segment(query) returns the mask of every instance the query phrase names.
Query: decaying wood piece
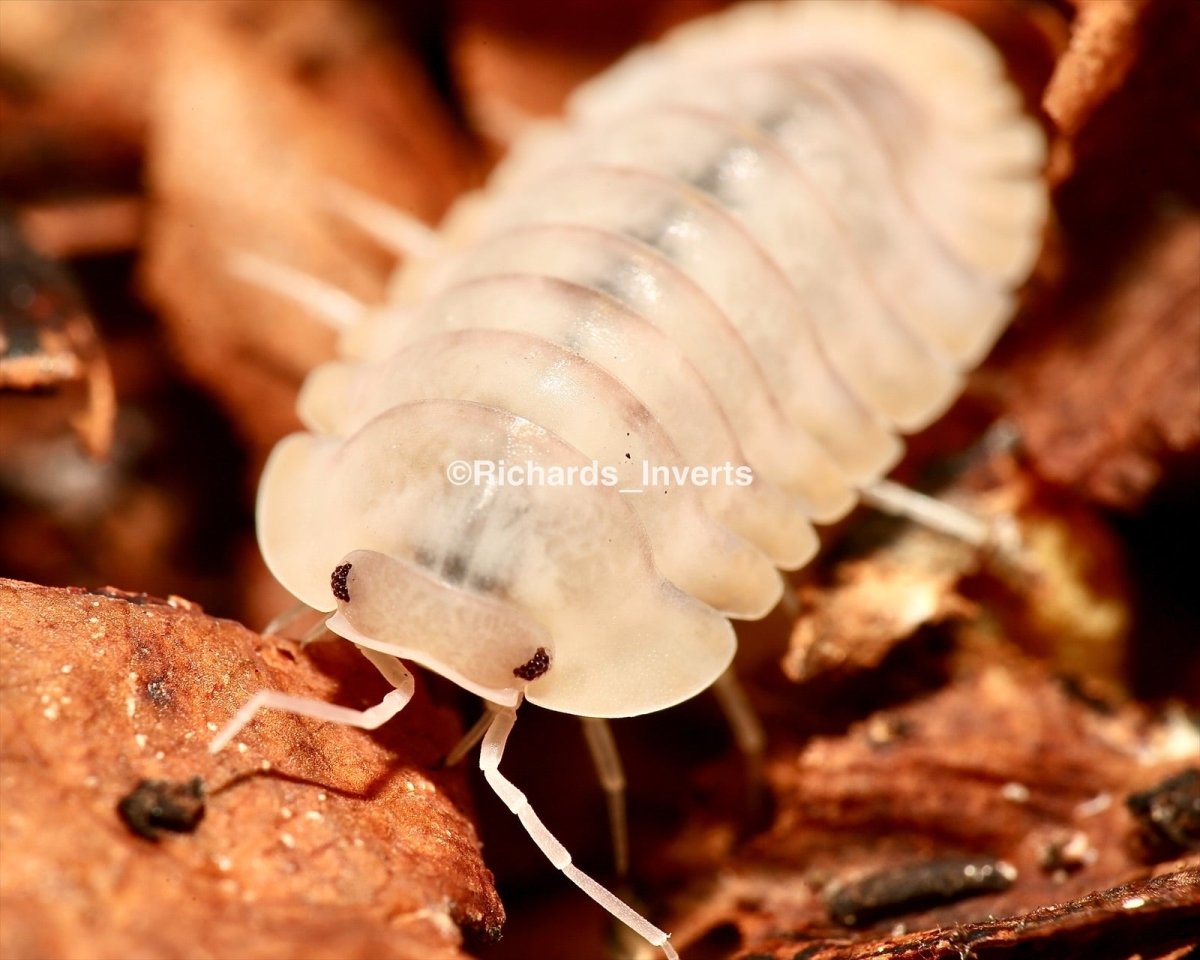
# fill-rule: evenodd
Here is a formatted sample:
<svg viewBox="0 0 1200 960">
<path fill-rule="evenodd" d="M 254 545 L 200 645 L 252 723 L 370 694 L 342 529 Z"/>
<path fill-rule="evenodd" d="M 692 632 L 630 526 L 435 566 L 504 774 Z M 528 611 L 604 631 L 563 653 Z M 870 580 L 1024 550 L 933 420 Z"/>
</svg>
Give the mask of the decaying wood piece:
<svg viewBox="0 0 1200 960">
<path fill-rule="evenodd" d="M 1167 216 L 1152 227 L 1118 267 L 1112 281 L 1079 302 L 1067 303 L 1060 323 L 1013 361 L 1012 413 L 1021 430 L 1028 454 L 1039 474 L 1111 507 L 1134 509 L 1157 487 L 1165 471 L 1188 455 L 1194 460 L 1200 448 L 1200 217 L 1193 213 Z"/>
<path fill-rule="evenodd" d="M 777 743 L 766 771 L 777 811 L 773 825 L 732 853 L 717 854 L 720 870 L 684 908 L 675 929 L 682 945 L 732 923 L 745 946 L 740 956 L 848 958 L 883 956 L 958 956 L 952 951 L 1021 946 L 1012 956 L 1095 957 L 1088 950 L 1106 939 L 1127 949 L 1101 955 L 1125 958 L 1135 943 L 1163 950 L 1188 942 L 1181 931 L 1200 937 L 1197 873 L 1179 873 L 1176 879 L 1132 887 L 1125 899 L 1141 896 L 1154 905 L 1149 915 L 1135 914 L 1141 905 L 1113 909 L 1120 892 L 1094 892 L 1146 881 L 1155 858 L 1188 856 L 1191 838 L 1165 851 L 1147 853 L 1138 816 L 1124 801 L 1200 764 L 1200 730 L 1183 716 L 1157 723 L 1136 709 L 1085 701 L 1046 670 L 967 621 L 945 627 L 950 653 L 928 649 L 908 664 L 931 678 L 943 671 L 947 679 L 899 705 L 870 711 L 844 733 L 794 745 Z M 697 825 L 675 854 L 692 865 L 721 847 L 706 835 L 713 828 Z"/>
<path fill-rule="evenodd" d="M 791 942 L 739 955 L 741 960 L 950 960 L 1028 957 L 1099 960 L 1123 960 L 1132 956 L 1185 958 L 1175 949 L 1193 947 L 1200 938 L 1200 869 L 1185 867 L 1176 871 L 1104 890 L 1018 916 L 992 919 L 911 935 L 899 934 L 882 943 L 848 944 L 830 940 L 799 947 Z"/>
<path fill-rule="evenodd" d="M 56 419 L 68 419 L 85 453 L 96 459 L 106 458 L 112 444 L 116 407 L 112 373 L 93 321 L 63 267 L 29 245 L 16 222 L 0 212 L 0 401 L 5 404 L 5 422 L 0 425 L 0 449 L 12 450 L 23 437 L 46 437 Z M 35 391 L 42 395 L 32 398 L 21 395 Z"/>
<path fill-rule="evenodd" d="M 940 624 L 990 618 L 1009 640 L 1046 657 L 1067 675 L 1101 680 L 1115 689 L 1123 686 L 1131 614 L 1128 578 L 1114 532 L 1092 509 L 1064 498 L 1031 472 L 1003 438 L 1012 432 L 1000 428 L 963 457 L 969 465 L 936 493 L 942 500 L 994 526 L 996 544 L 986 551 L 921 526 L 880 517 L 860 524 L 838 547 L 838 563 L 827 563 L 797 590 L 799 611 L 782 668 L 794 682 L 844 680 L 876 669 L 897 646 Z"/>
<path fill-rule="evenodd" d="M 496 934 L 504 913 L 482 863 L 459 774 L 430 772 L 458 735 L 457 717 L 418 694 L 400 723 L 374 735 L 268 714 L 259 718 L 234 748 L 213 759 L 205 743 L 256 688 L 270 686 L 357 706 L 378 695 L 382 681 L 345 644 L 299 652 L 295 644 L 260 637 L 231 622 L 211 618 L 177 598 L 162 602 L 140 595 L 59 590 L 0 579 L 0 630 L 5 676 L 0 706 L 4 815 L 0 820 L 0 953 L 7 958 L 153 956 L 389 958 L 397 960 L 462 957 L 460 926 L 486 937 Z M 203 779 L 204 818 L 187 833 L 161 834 L 156 844 L 135 834 L 118 813 L 118 804 L 147 779 L 188 785 L 195 776 Z"/>
<path fill-rule="evenodd" d="M 1077 135 L 1094 111 L 1112 92 L 1120 87 L 1137 57 L 1141 40 L 1141 26 L 1152 0 L 1075 0 L 1076 11 L 1069 47 L 1057 64 L 1044 93 L 1043 102 L 1045 109 L 1060 130 L 1069 137 Z"/>
<path fill-rule="evenodd" d="M 730 857 L 711 827 L 693 826 L 692 851 L 725 850 L 717 877 L 686 907 L 676 928 L 686 941 L 732 924 L 740 934 L 744 958 L 988 957 L 1127 958 L 1141 947 L 1158 956 L 1200 935 L 1195 871 L 1164 881 L 1147 878 L 1155 863 L 1196 854 L 1195 811 L 1200 811 L 1200 728 L 1181 712 L 1156 722 L 1133 706 L 1119 706 L 1110 693 L 1122 685 L 1132 613 L 1118 541 L 1094 512 L 1045 486 L 1004 443 L 984 442 L 941 496 L 981 517 L 1013 522 L 1017 545 L 990 557 L 932 532 L 890 520 L 863 524 L 798 592 L 801 610 L 783 666 L 806 702 L 800 722 L 777 723 L 768 777 L 774 791 L 775 823 Z M 824 710 L 828 724 L 856 717 L 844 734 L 794 741 L 798 732 L 819 723 Z M 676 853 L 694 872 L 703 854 Z"/>
<path fill-rule="evenodd" d="M 1186 150 L 1172 150 L 1172 144 L 1195 143 L 1195 133 L 1177 121 L 1188 103 L 1194 103 L 1198 87 L 1193 62 L 1195 37 L 1200 28 L 1200 12 L 1193 4 L 1164 0 L 1071 0 L 1072 13 L 1069 44 L 1058 60 L 1042 95 L 1042 105 L 1059 134 L 1052 140 L 1046 176 L 1052 185 L 1064 186 L 1079 174 L 1094 182 L 1088 190 L 1110 190 L 1113 184 L 1122 183 L 1122 196 L 1113 196 L 1107 205 L 1099 195 L 1087 205 L 1120 208 L 1166 171 L 1190 180 Z"/>
</svg>

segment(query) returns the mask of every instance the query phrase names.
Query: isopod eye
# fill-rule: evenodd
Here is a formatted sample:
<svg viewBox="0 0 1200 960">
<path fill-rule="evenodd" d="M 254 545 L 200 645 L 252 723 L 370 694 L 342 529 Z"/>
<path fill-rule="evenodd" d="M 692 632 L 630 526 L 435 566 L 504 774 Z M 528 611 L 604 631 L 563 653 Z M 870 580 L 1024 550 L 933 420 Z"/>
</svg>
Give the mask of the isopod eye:
<svg viewBox="0 0 1200 960">
<path fill-rule="evenodd" d="M 485 698 L 510 703 L 524 686 L 544 675 L 551 668 L 553 643 L 547 630 L 510 602 L 446 583 L 413 562 L 374 551 L 361 550 L 351 553 L 334 570 L 331 578 L 334 595 L 338 600 L 338 613 L 329 621 L 330 628 L 353 642 L 420 663 Z"/>
<path fill-rule="evenodd" d="M 343 563 L 334 568 L 331 575 L 331 589 L 335 598 L 340 601 L 349 602 L 351 598 L 348 590 L 347 581 L 352 565 L 348 563 Z"/>
<path fill-rule="evenodd" d="M 539 647 L 532 658 L 512 671 L 515 677 L 525 681 L 530 682 L 546 673 L 550 665 L 550 657 L 545 648 Z"/>
</svg>

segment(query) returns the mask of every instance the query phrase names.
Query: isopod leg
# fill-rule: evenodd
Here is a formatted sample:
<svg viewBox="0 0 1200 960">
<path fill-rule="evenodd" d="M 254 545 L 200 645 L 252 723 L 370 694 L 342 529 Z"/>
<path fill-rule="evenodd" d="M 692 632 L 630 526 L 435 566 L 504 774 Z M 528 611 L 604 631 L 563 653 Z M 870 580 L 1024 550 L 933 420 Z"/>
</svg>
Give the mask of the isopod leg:
<svg viewBox="0 0 1200 960">
<path fill-rule="evenodd" d="M 328 628 L 326 618 L 322 618 L 319 622 L 310 627 L 302 636 L 299 641 L 301 648 L 307 647 L 310 644 L 330 638 L 338 638 Z"/>
<path fill-rule="evenodd" d="M 863 501 L 877 510 L 912 521 L 933 530 L 955 538 L 978 550 L 986 551 L 1003 560 L 1013 562 L 1020 552 L 1020 534 L 1015 522 L 1009 517 L 984 518 L 955 506 L 888 480 L 881 480 L 861 489 Z"/>
<path fill-rule="evenodd" d="M 227 257 L 227 268 L 233 275 L 300 305 L 328 326 L 339 331 L 353 327 L 366 311 L 365 305 L 350 293 L 334 285 L 286 264 L 247 250 L 231 250 Z"/>
<path fill-rule="evenodd" d="M 788 622 L 793 623 L 800 617 L 800 605 L 795 591 L 790 584 L 787 584 L 781 596 L 778 607 Z"/>
<path fill-rule="evenodd" d="M 625 796 L 626 782 L 620 756 L 609 724 L 604 719 L 583 717 L 581 720 L 585 737 L 598 778 L 606 796 L 613 847 L 615 874 L 618 879 L 622 879 L 627 875 L 629 862 Z"/>
<path fill-rule="evenodd" d="M 761 812 L 764 786 L 763 762 L 765 749 L 765 734 L 757 714 L 746 695 L 731 666 L 714 682 L 713 691 L 724 714 L 739 750 L 743 756 L 746 772 L 748 816 L 751 821 L 755 822 Z"/>
<path fill-rule="evenodd" d="M 989 543 L 990 529 L 987 521 L 973 514 L 889 480 L 881 480 L 864 487 L 861 492 L 863 501 L 875 509 L 916 523 L 960 540 L 976 548 L 982 548 Z"/>
<path fill-rule="evenodd" d="M 353 224 L 393 253 L 409 258 L 429 259 L 437 255 L 440 249 L 440 240 L 436 231 L 415 217 L 369 194 L 359 190 L 342 181 L 330 178 L 324 181 L 326 201 L 331 210 Z"/>
<path fill-rule="evenodd" d="M 512 708 L 499 707 L 484 737 L 480 755 L 480 768 L 492 789 L 518 818 L 531 838 L 551 862 L 598 904 L 653 945 L 662 948 L 668 960 L 678 960 L 678 955 L 669 942 L 669 935 L 653 925 L 607 889 L 572 864 L 570 854 L 545 826 L 530 806 L 525 795 L 500 772 L 499 767 L 508 737 L 515 722 L 516 714 Z"/>
<path fill-rule="evenodd" d="M 362 711 L 271 690 L 262 690 L 249 699 L 209 744 L 209 752 L 215 754 L 225 747 L 254 717 L 260 709 L 279 709 L 297 715 L 373 731 L 406 707 L 414 692 L 414 678 L 398 659 L 360 648 L 364 654 L 396 689 L 389 692 L 379 704 Z"/>
<path fill-rule="evenodd" d="M 485 704 L 485 710 L 474 724 L 463 736 L 447 755 L 443 764 L 448 767 L 457 765 L 473 747 L 479 743 L 492 723 L 493 715 L 491 707 Z"/>
</svg>

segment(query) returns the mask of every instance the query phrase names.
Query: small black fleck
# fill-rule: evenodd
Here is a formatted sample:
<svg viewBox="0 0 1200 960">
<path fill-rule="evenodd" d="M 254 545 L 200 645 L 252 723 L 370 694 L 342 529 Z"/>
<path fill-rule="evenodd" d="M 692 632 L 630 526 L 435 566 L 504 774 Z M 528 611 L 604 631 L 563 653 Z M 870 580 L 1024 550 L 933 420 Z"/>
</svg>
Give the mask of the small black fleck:
<svg viewBox="0 0 1200 960">
<path fill-rule="evenodd" d="M 347 578 L 353 566 L 348 563 L 336 566 L 331 575 L 331 585 L 333 594 L 336 599 L 346 602 L 350 602 L 350 597 L 347 584 Z"/>
<path fill-rule="evenodd" d="M 625 458 L 628 460 L 632 459 L 631 458 L 631 454 L 628 452 L 625 453 Z"/>
<path fill-rule="evenodd" d="M 143 780 L 127 795 L 118 802 L 117 811 L 132 832 L 145 839 L 158 842 L 162 830 L 184 833 L 193 832 L 205 814 L 205 788 L 202 778 L 197 776 L 186 782 L 163 780 Z"/>
<path fill-rule="evenodd" d="M 545 648 L 539 647 L 531 659 L 513 670 L 514 676 L 526 681 L 532 681 L 546 673 L 550 665 L 550 658 Z"/>
</svg>

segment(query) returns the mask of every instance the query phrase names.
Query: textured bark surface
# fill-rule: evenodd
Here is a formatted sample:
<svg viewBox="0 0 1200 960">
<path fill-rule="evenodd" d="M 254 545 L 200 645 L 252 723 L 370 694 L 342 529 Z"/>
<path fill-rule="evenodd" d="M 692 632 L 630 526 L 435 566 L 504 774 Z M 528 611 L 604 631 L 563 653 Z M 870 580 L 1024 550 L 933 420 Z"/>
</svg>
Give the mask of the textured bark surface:
<svg viewBox="0 0 1200 960">
<path fill-rule="evenodd" d="M 203 744 L 252 692 L 265 686 L 360 707 L 377 701 L 387 686 L 344 644 L 298 644 L 249 632 L 291 603 L 263 568 L 252 537 L 253 487 L 269 445 L 296 425 L 292 402 L 304 372 L 333 351 L 336 335 L 301 306 L 232 275 L 229 254 L 244 249 L 293 266 L 369 302 L 382 296 L 394 258 L 327 209 L 329 177 L 354 185 L 430 223 L 503 152 L 503 141 L 532 116 L 553 115 L 575 84 L 673 24 L 724 5 L 720 0 L 476 0 L 400 5 L 368 0 L 231 0 L 218 4 L 4 1 L 0 15 L 0 187 L 27 239 L 75 275 L 112 370 L 119 408 L 109 462 L 85 458 L 61 413 L 76 398 L 0 392 L 0 577 L 0 732 L 0 954 L 7 958 L 352 957 L 608 960 L 646 955 L 552 869 L 475 775 L 438 766 L 463 729 L 454 691 L 424 674 L 404 715 L 372 735 L 278 715 L 261 716 L 224 755 L 209 757 Z M 747 817 L 744 773 L 711 698 L 614 726 L 629 779 L 635 895 L 692 960 L 903 958 L 1184 958 L 1197 933 L 1200 612 L 1193 583 L 1200 502 L 1200 183 L 1196 170 L 1200 5 L 1179 0 L 929 0 L 973 21 L 994 38 L 1049 138 L 1054 217 L 1019 316 L 951 413 L 913 441 L 899 478 L 1010 528 L 1008 548 L 982 552 L 862 510 L 825 534 L 827 551 L 795 579 L 798 613 L 743 626 L 739 669 L 769 730 L 765 804 Z M 505 767 L 585 868 L 605 880 L 610 862 L 603 802 L 571 719 L 524 710 Z M 200 802 L 192 778 L 203 778 L 203 819 L 178 833 Z"/>
<path fill-rule="evenodd" d="M 1132 956 L 1186 959 L 1200 934 L 1200 870 L 1185 867 L 1167 874 L 1092 893 L 1070 901 L 1010 917 L 998 918 L 890 938 L 890 942 L 855 945 L 834 941 L 819 942 L 798 948 L 794 942 L 744 955 L 742 960 L 865 960 L 878 957 L 894 960 L 960 960 L 964 955 L 983 960 L 1014 956 L 1054 958 L 1079 957 L 1106 960 Z"/>
<path fill-rule="evenodd" d="M 295 644 L 258 637 L 233 622 L 208 617 L 183 601 L 46 588 L 0 580 L 0 644 L 5 670 L 0 720 L 4 816 L 0 820 L 0 902 L 4 903 L 3 956 L 14 958 L 151 956 L 461 958 L 459 925 L 485 937 L 497 932 L 505 916 L 480 853 L 461 776 L 431 770 L 458 735 L 457 717 L 420 696 L 399 723 L 375 735 L 264 713 L 219 757 L 206 752 L 213 733 L 256 690 L 266 686 L 357 707 L 376 703 L 388 686 L 339 647 L 300 656 Z M 118 803 L 146 779 L 185 782 L 201 776 L 206 793 L 204 818 L 192 833 L 163 833 L 157 843 L 135 835 L 117 815 Z"/>
<path fill-rule="evenodd" d="M 889 666 L 926 679 L 927 692 L 871 712 L 842 733 L 772 750 L 767 774 L 776 811 L 772 826 L 737 847 L 721 850 L 702 821 L 692 825 L 697 837 L 680 848 L 719 853 L 720 868 L 675 929 L 682 942 L 734 925 L 745 945 L 743 956 L 819 957 L 904 956 L 945 939 L 945 957 L 958 947 L 993 948 L 1029 940 L 1029 956 L 1127 956 L 1134 945 L 1165 950 L 1200 936 L 1197 872 L 1182 873 L 1152 915 L 1131 920 L 1140 906 L 1113 911 L 1114 894 L 1088 899 L 1093 892 L 1144 881 L 1160 858 L 1167 873 L 1199 862 L 1200 838 L 1189 833 L 1167 848 L 1149 846 L 1142 840 L 1145 817 L 1128 806 L 1128 797 L 1196 767 L 1196 732 L 1184 717 L 1154 723 L 1136 709 L 1086 701 L 1036 663 L 996 645 L 980 623 L 967 621 L 890 661 Z M 1189 787 L 1187 804 L 1200 808 L 1200 790 Z M 1023 927 L 1018 918 L 1037 910 L 1037 921 Z M 1113 946 L 1103 955 L 1092 951 L 1105 939 Z M 1177 802 L 1171 808 L 1179 821 L 1187 819 Z M 846 699 L 853 688 L 843 685 L 836 696 Z M 998 871 L 1008 884 L 990 883 Z"/>
<path fill-rule="evenodd" d="M 1076 488 L 1101 503 L 1126 509 L 1135 507 L 1161 483 L 1163 471 L 1179 466 L 1200 447 L 1200 251 L 1200 215 L 1174 214 L 1155 224 L 1097 294 L 1066 306 L 1071 315 L 1065 324 L 1048 334 L 1038 350 L 1015 361 L 1017 384 L 1012 414 L 1021 429 L 1031 459 L 1042 474 L 1060 486 Z"/>
</svg>

